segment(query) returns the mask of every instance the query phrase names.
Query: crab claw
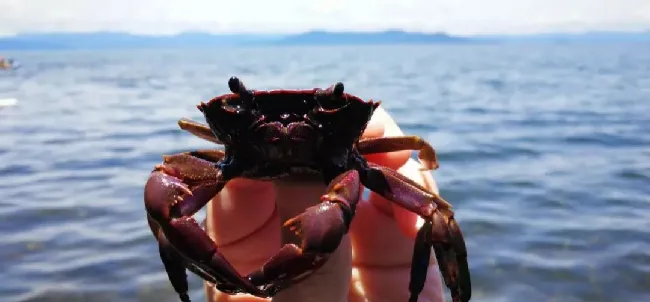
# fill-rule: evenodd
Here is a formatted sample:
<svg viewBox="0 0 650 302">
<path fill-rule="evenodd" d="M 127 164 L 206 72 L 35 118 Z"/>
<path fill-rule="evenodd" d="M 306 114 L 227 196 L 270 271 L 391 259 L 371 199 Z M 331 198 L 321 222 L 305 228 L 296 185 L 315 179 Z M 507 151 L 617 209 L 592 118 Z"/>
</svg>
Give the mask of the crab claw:
<svg viewBox="0 0 650 302">
<path fill-rule="evenodd" d="M 221 171 L 214 162 L 221 152 L 198 151 L 165 156 L 163 164 L 156 166 L 145 185 L 144 200 L 150 227 L 159 244 L 160 255 L 168 275 L 169 279 L 182 301 L 188 301 L 186 268 L 209 281 L 215 283 L 220 290 L 232 293 L 245 292 L 265 298 L 266 294 L 243 278 L 222 255 L 214 242 L 202 229 L 192 216 L 212 199 L 225 185 L 221 175 Z"/>
<path fill-rule="evenodd" d="M 305 279 L 326 262 L 330 254 L 335 251 L 347 229 L 340 207 L 336 203 L 326 202 L 309 208 L 303 213 L 285 222 L 284 226 L 288 228 L 302 238 L 301 248 L 293 244 L 285 244 L 278 253 L 271 258 L 258 270 L 248 275 L 249 280 L 256 286 L 265 286 L 265 292 L 272 296 L 280 290 Z"/>
<path fill-rule="evenodd" d="M 430 191 L 414 181 L 389 168 L 370 163 L 370 169 L 363 174 L 363 183 L 367 188 L 402 207 L 417 214 L 425 220 L 416 237 L 411 268 L 409 290 L 411 294 L 408 302 L 416 302 L 425 285 L 432 247 L 435 252 L 438 264 L 446 285 L 450 289 L 453 302 L 468 302 L 471 297 L 471 279 L 467 257 L 467 251 L 461 230 L 454 218 L 454 214 L 449 203 L 437 194 Z"/>
<path fill-rule="evenodd" d="M 329 254 L 335 251 L 347 229 L 340 205 L 327 201 L 308 208 L 301 214 L 286 221 L 284 225 L 303 239 L 301 247 L 302 251 L 306 253 L 312 252 Z"/>
<path fill-rule="evenodd" d="M 348 230 L 350 221 L 354 213 L 354 208 L 360 197 L 360 191 L 359 173 L 355 170 L 350 170 L 334 178 L 328 188 L 328 192 L 321 197 L 322 202 L 314 206 L 308 208 L 302 213 L 286 221 L 284 225 L 301 237 L 302 241 L 300 248 L 293 244 L 287 244 L 273 257 L 266 262 L 262 268 L 252 273 L 248 276 L 254 285 L 265 285 L 267 294 L 272 294 L 292 284 L 300 282 L 324 264 L 329 257 L 338 247 L 343 236 Z"/>
</svg>

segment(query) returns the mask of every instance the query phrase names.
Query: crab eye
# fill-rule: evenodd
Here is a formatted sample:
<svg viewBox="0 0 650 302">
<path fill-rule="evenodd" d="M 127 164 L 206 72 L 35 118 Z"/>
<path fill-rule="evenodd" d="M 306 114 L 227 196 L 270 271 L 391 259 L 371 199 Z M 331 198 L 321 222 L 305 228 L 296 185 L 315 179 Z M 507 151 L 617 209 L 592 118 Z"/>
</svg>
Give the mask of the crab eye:
<svg viewBox="0 0 650 302">
<path fill-rule="evenodd" d="M 320 89 L 316 91 L 316 98 L 320 107 L 321 107 L 319 111 L 337 111 L 347 105 L 348 101 L 347 97 L 344 93 L 344 87 L 343 83 L 339 82 L 324 90 Z"/>
<path fill-rule="evenodd" d="M 222 108 L 228 111 L 233 112 L 237 112 L 243 109 L 243 102 L 241 98 L 239 97 L 231 97 L 229 98 L 224 98 L 222 101 Z"/>
<path fill-rule="evenodd" d="M 329 97 L 321 98 L 318 101 L 318 102 L 321 108 L 328 111 L 331 110 L 335 110 L 340 109 L 345 106 L 347 105 L 348 101 L 346 97 L 337 97 L 331 96 L 333 97 Z"/>
</svg>

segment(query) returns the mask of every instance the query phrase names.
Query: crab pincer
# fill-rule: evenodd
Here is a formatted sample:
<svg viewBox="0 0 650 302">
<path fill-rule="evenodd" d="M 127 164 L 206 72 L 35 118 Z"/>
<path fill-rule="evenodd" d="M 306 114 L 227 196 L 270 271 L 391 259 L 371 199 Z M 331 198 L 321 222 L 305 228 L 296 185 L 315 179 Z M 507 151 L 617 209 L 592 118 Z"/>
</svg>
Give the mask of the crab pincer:
<svg viewBox="0 0 650 302">
<path fill-rule="evenodd" d="M 192 215 L 199 210 L 222 189 L 225 183 L 221 181 L 220 172 L 209 159 L 216 159 L 223 154 L 219 151 L 190 152 L 165 157 L 163 164 L 156 166 L 145 186 L 144 198 L 150 227 L 158 241 L 160 255 L 172 285 L 183 301 L 189 301 L 187 280 L 185 268 L 213 283 L 224 292 L 235 293 L 246 292 L 262 297 L 267 296 L 238 273 L 219 251 L 216 245 L 201 228 Z"/>
<path fill-rule="evenodd" d="M 269 292 L 274 293 L 302 280 L 314 271 L 322 266 L 329 257 L 338 247 L 343 236 L 347 231 L 354 212 L 354 208 L 360 197 L 360 189 L 358 171 L 350 170 L 334 179 L 328 187 L 326 193 L 321 196 L 321 202 L 308 208 L 302 213 L 295 217 L 286 221 L 284 226 L 295 232 L 303 240 L 300 247 L 293 244 L 284 245 L 278 255 L 270 259 L 258 270 L 248 275 L 254 284 L 264 284 Z"/>
</svg>

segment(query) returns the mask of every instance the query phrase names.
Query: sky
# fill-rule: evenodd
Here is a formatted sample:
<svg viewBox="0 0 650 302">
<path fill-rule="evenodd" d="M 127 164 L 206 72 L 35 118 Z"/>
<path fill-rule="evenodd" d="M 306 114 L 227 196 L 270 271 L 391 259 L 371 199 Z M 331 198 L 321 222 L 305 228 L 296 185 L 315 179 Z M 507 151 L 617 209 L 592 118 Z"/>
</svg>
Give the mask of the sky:
<svg viewBox="0 0 650 302">
<path fill-rule="evenodd" d="M 398 29 L 423 32 L 444 32 L 461 35 L 492 34 L 518 34 L 548 32 L 575 32 L 595 30 L 612 30 L 633 31 L 650 29 L 650 0 L 225 0 L 0 0 L 0 34 L 5 35 L 28 32 L 67 32 L 118 31 L 142 34 L 172 34 L 184 31 L 204 31 L 218 33 L 294 33 L 317 29 L 342 31 L 353 30 L 359 31 L 389 29 Z"/>
</svg>

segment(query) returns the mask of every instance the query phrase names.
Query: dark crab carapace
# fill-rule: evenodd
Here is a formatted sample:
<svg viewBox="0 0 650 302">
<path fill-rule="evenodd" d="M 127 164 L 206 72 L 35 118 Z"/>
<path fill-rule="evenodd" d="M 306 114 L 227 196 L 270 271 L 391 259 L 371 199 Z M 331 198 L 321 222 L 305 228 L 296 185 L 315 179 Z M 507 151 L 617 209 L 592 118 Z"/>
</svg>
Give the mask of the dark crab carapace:
<svg viewBox="0 0 650 302">
<path fill-rule="evenodd" d="M 179 120 L 180 127 L 199 137 L 224 146 L 224 150 L 200 150 L 164 156 L 163 163 L 156 166 L 145 185 L 144 200 L 150 227 L 158 242 L 160 255 L 170 281 L 182 301 L 189 301 L 186 269 L 215 284 L 217 289 L 228 294 L 247 293 L 260 297 L 270 297 L 279 291 L 305 278 L 321 266 L 338 246 L 355 214 L 355 207 L 361 195 L 361 185 L 425 219 L 416 237 L 410 276 L 410 301 L 416 301 L 424 286 L 432 248 L 445 283 L 455 301 L 470 301 L 471 288 L 465 243 L 450 204 L 438 195 L 389 168 L 367 162 L 362 155 L 403 150 L 418 150 L 424 171 L 438 168 L 435 152 L 429 144 L 417 136 L 408 136 L 359 139 L 379 102 L 366 101 L 344 92 L 343 83 L 338 83 L 326 89 L 253 91 L 247 88 L 234 76 L 227 82 L 232 93 L 219 96 L 197 106 L 204 115 L 208 125 L 184 119 Z M 270 179 L 307 172 L 319 173 L 328 187 L 319 204 L 308 208 L 301 214 L 283 223 L 302 237 L 301 247 L 287 243 L 259 269 L 246 276 L 241 276 L 221 254 L 218 247 L 191 216 L 204 206 L 233 178 Z"/>
</svg>

